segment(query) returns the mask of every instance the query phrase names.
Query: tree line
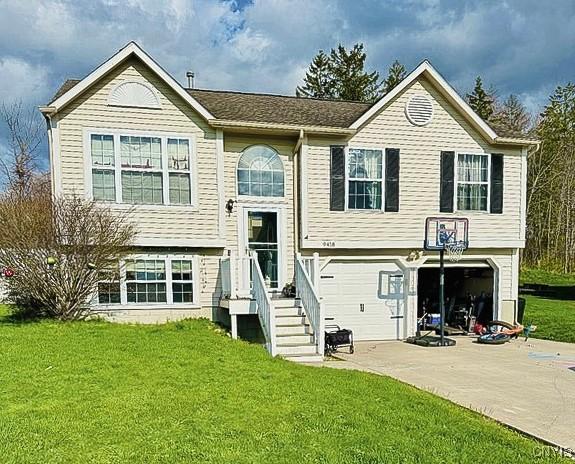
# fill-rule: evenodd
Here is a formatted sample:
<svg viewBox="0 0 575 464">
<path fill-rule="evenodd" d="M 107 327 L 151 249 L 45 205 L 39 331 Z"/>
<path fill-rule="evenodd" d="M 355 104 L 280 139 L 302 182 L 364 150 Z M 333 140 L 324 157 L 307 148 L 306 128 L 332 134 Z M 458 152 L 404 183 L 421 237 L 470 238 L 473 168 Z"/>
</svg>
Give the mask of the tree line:
<svg viewBox="0 0 575 464">
<path fill-rule="evenodd" d="M 478 75 L 471 90 L 463 96 L 472 109 L 498 133 L 513 137 L 529 137 L 539 139 L 540 145 L 528 153 L 528 178 L 526 247 L 523 254 L 523 264 L 561 272 L 575 272 L 575 167 L 575 84 L 570 83 L 557 87 L 540 113 L 531 114 L 516 95 L 511 94 L 502 99 L 494 86 L 485 87 L 482 78 Z M 366 54 L 363 44 L 359 43 L 348 49 L 340 44 L 328 53 L 320 51 L 311 62 L 301 85 L 296 88 L 296 95 L 302 97 L 361 101 L 371 103 L 388 93 L 406 77 L 407 73 L 404 65 L 396 60 L 389 66 L 386 78 L 381 80 L 379 72 L 366 70 Z"/>
</svg>

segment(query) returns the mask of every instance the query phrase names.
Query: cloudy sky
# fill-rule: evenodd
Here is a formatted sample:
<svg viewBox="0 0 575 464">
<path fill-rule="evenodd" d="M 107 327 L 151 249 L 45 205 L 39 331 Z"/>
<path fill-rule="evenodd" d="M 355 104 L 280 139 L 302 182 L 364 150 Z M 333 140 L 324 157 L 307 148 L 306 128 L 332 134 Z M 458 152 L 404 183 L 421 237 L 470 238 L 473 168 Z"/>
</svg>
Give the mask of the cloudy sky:
<svg viewBox="0 0 575 464">
<path fill-rule="evenodd" d="M 295 86 L 300 82 L 311 59 L 319 49 L 329 49 L 339 43 L 349 46 L 362 41 L 367 49 L 369 68 L 378 70 L 383 76 L 392 60 L 399 59 L 409 70 L 427 57 L 461 94 L 472 88 L 474 77 L 480 74 L 486 83 L 495 86 L 503 96 L 515 92 L 532 111 L 539 110 L 555 87 L 575 79 L 575 0 L 178 0 L 0 0 L 0 101 L 20 100 L 30 106 L 46 103 L 64 79 L 71 77 L 81 78 L 131 40 L 136 41 L 181 82 L 185 83 L 185 71 L 191 68 L 196 74 L 196 87 L 256 91 L 293 94 Z M 5 143 L 5 133 L 0 131 L 0 149 Z"/>
</svg>

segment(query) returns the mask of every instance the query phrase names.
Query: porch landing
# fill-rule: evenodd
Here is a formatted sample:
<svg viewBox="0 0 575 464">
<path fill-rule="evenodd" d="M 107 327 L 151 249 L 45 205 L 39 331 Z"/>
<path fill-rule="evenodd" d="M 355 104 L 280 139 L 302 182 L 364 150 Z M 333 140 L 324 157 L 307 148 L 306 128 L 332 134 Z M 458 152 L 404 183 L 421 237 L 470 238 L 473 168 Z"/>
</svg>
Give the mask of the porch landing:
<svg viewBox="0 0 575 464">
<path fill-rule="evenodd" d="M 575 368 L 575 344 L 562 343 L 536 339 L 530 339 L 525 343 L 522 338 L 500 346 L 479 345 L 470 337 L 456 337 L 457 346 L 447 348 L 425 348 L 401 342 L 357 342 L 354 355 L 336 354 L 341 361 L 324 362 L 324 366 L 361 370 L 392 377 L 433 393 L 478 412 L 526 433 L 567 449 L 575 450 L 575 371 L 568 368 Z"/>
</svg>

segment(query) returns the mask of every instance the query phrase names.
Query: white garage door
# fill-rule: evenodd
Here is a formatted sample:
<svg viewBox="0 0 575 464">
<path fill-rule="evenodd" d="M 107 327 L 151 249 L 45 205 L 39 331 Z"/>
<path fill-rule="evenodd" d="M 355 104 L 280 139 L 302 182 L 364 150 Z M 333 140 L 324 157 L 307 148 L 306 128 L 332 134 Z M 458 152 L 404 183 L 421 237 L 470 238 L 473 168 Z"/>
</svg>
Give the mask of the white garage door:
<svg viewBox="0 0 575 464">
<path fill-rule="evenodd" d="M 394 263 L 366 261 L 331 261 L 321 273 L 321 294 L 325 302 L 326 317 L 335 319 L 325 324 L 334 324 L 353 330 L 355 340 L 392 340 L 404 338 L 404 296 L 403 273 Z"/>
</svg>

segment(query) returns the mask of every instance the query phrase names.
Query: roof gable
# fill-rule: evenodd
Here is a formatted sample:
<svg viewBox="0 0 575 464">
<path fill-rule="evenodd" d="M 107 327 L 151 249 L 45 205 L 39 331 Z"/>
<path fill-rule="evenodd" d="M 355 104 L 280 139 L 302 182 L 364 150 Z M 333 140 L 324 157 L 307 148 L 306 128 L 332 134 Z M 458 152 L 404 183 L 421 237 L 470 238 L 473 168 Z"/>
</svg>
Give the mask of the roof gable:
<svg viewBox="0 0 575 464">
<path fill-rule="evenodd" d="M 399 84 L 394 89 L 379 100 L 366 112 L 351 124 L 350 128 L 355 129 L 359 129 L 382 110 L 386 105 L 418 79 L 420 76 L 424 76 L 440 91 L 450 104 L 454 106 L 480 133 L 484 137 L 491 142 L 495 142 L 498 136 L 492 128 L 475 113 L 472 109 L 447 82 L 427 60 L 418 66 Z"/>
<path fill-rule="evenodd" d="M 208 120 L 215 117 L 197 101 L 172 77 L 142 49 L 135 42 L 131 42 L 120 50 L 113 56 L 90 73 L 83 80 L 68 80 L 64 84 L 58 91 L 48 107 L 41 108 L 42 112 L 53 113 L 57 112 L 85 91 L 119 65 L 132 56 L 136 56 L 174 91 L 189 104 L 203 117 Z"/>
</svg>

